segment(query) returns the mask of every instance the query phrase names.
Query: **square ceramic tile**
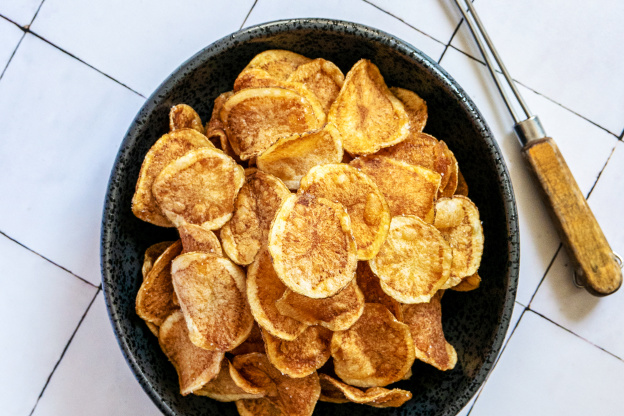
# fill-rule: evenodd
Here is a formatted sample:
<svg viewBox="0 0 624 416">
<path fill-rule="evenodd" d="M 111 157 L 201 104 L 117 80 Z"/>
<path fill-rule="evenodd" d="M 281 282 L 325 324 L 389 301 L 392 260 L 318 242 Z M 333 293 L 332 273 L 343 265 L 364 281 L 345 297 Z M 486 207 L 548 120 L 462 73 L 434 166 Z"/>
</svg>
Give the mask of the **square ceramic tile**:
<svg viewBox="0 0 624 416">
<path fill-rule="evenodd" d="M 70 416 L 149 415 L 161 415 L 161 413 L 141 388 L 124 359 L 113 332 L 106 310 L 102 293 L 100 292 L 77 332 L 64 357 L 51 379 L 32 416 L 54 416 L 61 415 Z"/>
<path fill-rule="evenodd" d="M 217 40 L 239 29 L 253 4 L 253 0 L 240 0 L 235 3 L 195 0 L 180 1 L 171 3 L 164 2 L 156 4 L 138 0 L 87 1 L 77 0 L 46 0 L 33 26 L 33 31 L 117 80 L 147 96 L 176 68 L 197 52 Z"/>
<path fill-rule="evenodd" d="M 0 3 L 0 15 L 4 16 L 22 26 L 29 25 L 43 0 L 6 0 Z"/>
<path fill-rule="evenodd" d="M 2 272 L 0 279 L 0 314 L 3 318 L 0 322 L 0 332 L 2 336 L 0 360 L 0 407 L 3 415 L 28 416 L 55 365 L 59 359 L 68 341 L 95 294 L 97 289 L 80 280 L 0 234 L 0 268 Z"/>
<path fill-rule="evenodd" d="M 559 244 L 558 237 L 540 197 L 539 190 L 525 164 L 519 143 L 512 131 L 513 122 L 485 66 L 454 49 L 449 48 L 440 63 L 458 82 L 475 102 L 491 129 L 500 146 L 510 172 L 519 212 L 521 248 L 520 273 L 517 300 L 524 305 L 528 304 L 553 257 Z M 519 85 L 520 91 L 531 109 L 540 116 L 547 133 L 555 138 L 582 191 L 587 194 L 595 182 L 617 140 L 614 136 L 608 133 L 549 100 Z M 591 145 L 587 140 L 591 136 Z"/>
<path fill-rule="evenodd" d="M 305 0 L 294 2 L 287 0 L 259 0 L 245 23 L 245 27 L 269 21 L 289 18 L 306 17 L 318 17 L 350 21 L 370 26 L 385 31 L 406 41 L 420 50 L 436 61 L 439 59 L 444 49 L 445 45 L 418 31 L 397 19 L 380 10 L 376 7 L 360 0 L 346 0 L 342 1 L 326 0 Z"/>
<path fill-rule="evenodd" d="M 577 4 L 563 0 L 550 1 L 532 0 L 521 1 L 507 0 L 477 0 L 474 5 L 493 42 L 513 77 L 524 84 L 618 135 L 624 130 L 624 76 L 624 60 L 622 56 L 622 41 L 624 37 L 624 3 L 617 0 L 599 0 Z M 462 23 L 462 28 L 454 38 L 452 44 L 482 59 L 466 25 Z"/>
<path fill-rule="evenodd" d="M 4 171 L 11 174 L 0 177 L 0 230 L 30 248 L 96 285 L 100 282 L 99 251 L 101 217 L 107 184 L 113 162 L 124 134 L 143 101 L 139 96 L 57 49 L 29 34 L 24 39 L 0 82 L 0 123 L 4 140 L 0 140 L 0 165 Z"/>
<path fill-rule="evenodd" d="M 369 2 L 399 18 L 419 30 L 445 44 L 449 43 L 454 32 L 462 17 L 460 12 L 453 1 L 427 0 L 422 0 L 414 2 L 407 2 L 403 0 L 365 0 Z"/>
<path fill-rule="evenodd" d="M 610 355 L 532 312 L 527 311 L 488 380 L 470 415 L 475 416 L 504 415 L 509 416 L 522 415 L 543 416 L 564 415 L 574 416 L 597 415 L 615 415 L 624 413 L 624 403 L 621 399 L 621 388 L 624 383 L 624 362 Z"/>
<path fill-rule="evenodd" d="M 0 18 L 0 75 L 3 72 L 8 62 L 24 33 L 24 32 L 15 25 L 7 20 Z"/>
</svg>

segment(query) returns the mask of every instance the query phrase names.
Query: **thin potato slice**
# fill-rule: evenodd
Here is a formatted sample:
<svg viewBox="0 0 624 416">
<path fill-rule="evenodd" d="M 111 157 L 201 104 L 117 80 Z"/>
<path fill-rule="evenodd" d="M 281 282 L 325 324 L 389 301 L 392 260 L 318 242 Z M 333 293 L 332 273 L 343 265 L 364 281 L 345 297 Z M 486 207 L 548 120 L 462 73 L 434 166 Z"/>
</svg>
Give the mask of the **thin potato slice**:
<svg viewBox="0 0 624 416">
<path fill-rule="evenodd" d="M 182 312 L 178 310 L 169 315 L 160 327 L 159 342 L 162 350 L 177 370 L 181 395 L 187 395 L 198 390 L 212 380 L 218 375 L 221 363 L 224 357 L 224 352 L 207 351 L 196 346 L 190 341 L 187 327 Z"/>
<path fill-rule="evenodd" d="M 205 134 L 212 143 L 218 148 L 238 162 L 240 162 L 240 160 L 231 147 L 225 131 L 225 127 L 220 117 L 220 113 L 226 101 L 233 95 L 232 90 L 219 95 L 214 102 L 211 118 L 206 126 L 206 132 Z"/>
<path fill-rule="evenodd" d="M 186 224 L 179 227 L 178 229 L 182 243 L 183 249 L 182 253 L 193 252 L 201 252 L 209 254 L 213 254 L 219 256 L 223 256 L 221 245 L 216 235 L 211 231 L 197 225 L 191 224 Z"/>
<path fill-rule="evenodd" d="M 319 128 L 325 123 L 326 116 L 317 100 L 311 93 L 289 89 L 271 87 L 269 88 L 254 88 L 244 89 L 236 93 L 226 101 L 221 111 L 221 116 L 230 144 L 235 152 L 243 160 L 247 160 L 262 153 L 275 142 L 278 138 L 296 133 L 301 133 Z"/>
<path fill-rule="evenodd" d="M 253 352 L 265 353 L 265 348 L 264 341 L 262 335 L 261 330 L 257 323 L 255 322 L 249 335 L 245 341 L 241 344 L 229 352 L 231 354 L 235 356 L 247 354 Z"/>
<path fill-rule="evenodd" d="M 247 273 L 247 294 L 253 316 L 260 326 L 273 335 L 282 339 L 289 340 L 293 340 L 303 332 L 308 325 L 292 318 L 281 314 L 276 306 L 276 301 L 283 295 L 286 288 L 275 272 L 268 250 L 262 249 L 253 262 L 248 268 Z"/>
<path fill-rule="evenodd" d="M 374 156 L 370 157 L 361 157 L 353 160 L 350 165 L 360 170 L 372 178 L 383 194 L 389 206 L 392 216 L 405 215 L 416 215 L 428 223 L 433 223 L 435 212 L 435 201 L 439 188 L 441 177 L 438 173 L 422 167 L 409 164 L 382 156 Z"/>
<path fill-rule="evenodd" d="M 285 50 L 267 50 L 255 56 L 246 67 L 245 70 L 252 68 L 258 68 L 263 70 L 273 77 L 281 80 L 285 80 L 300 66 L 311 61 L 311 59 L 293 52 Z"/>
<path fill-rule="evenodd" d="M 458 183 L 455 191 L 455 195 L 459 195 L 467 197 L 468 195 L 469 188 L 464 176 L 463 176 L 462 172 L 458 169 Z"/>
<path fill-rule="evenodd" d="M 313 93 L 315 94 L 322 106 L 324 111 L 327 113 L 338 95 L 344 83 L 344 76 L 342 72 L 336 65 L 331 62 L 321 58 L 317 58 L 307 63 L 301 65 L 289 76 L 288 81 L 293 82 L 300 82 Z"/>
<path fill-rule="evenodd" d="M 410 129 L 409 117 L 402 103 L 391 93 L 377 67 L 369 61 L 362 59 L 355 64 L 347 74 L 342 88 L 328 114 L 328 121 L 336 125 L 341 134 L 345 150 L 352 154 L 362 155 L 374 153 L 380 149 L 400 142 L 408 136 Z"/>
<path fill-rule="evenodd" d="M 205 147 L 214 147 L 210 141 L 203 135 L 193 129 L 181 129 L 162 136 L 148 151 L 143 161 L 137 182 L 135 193 L 132 200 L 132 211 L 136 217 L 144 221 L 163 227 L 174 227 L 172 223 L 161 210 L 152 192 L 152 186 L 159 173 L 169 164 L 194 149 Z"/>
<path fill-rule="evenodd" d="M 428 303 L 412 304 L 403 306 L 404 319 L 403 322 L 409 327 L 414 343 L 416 358 L 433 366 L 442 371 L 453 369 L 457 361 L 457 355 L 455 349 L 446 340 L 443 332 L 442 323 L 442 319 L 441 298 L 444 291 L 438 291 L 431 299 Z"/>
<path fill-rule="evenodd" d="M 377 254 L 387 235 L 391 218 L 389 206 L 384 196 L 373 180 L 365 174 L 352 166 L 341 164 L 329 164 L 312 168 L 301 181 L 300 191 L 340 203 L 344 206 L 351 220 L 351 227 L 357 246 L 357 254 L 358 260 L 369 260 Z"/>
<path fill-rule="evenodd" d="M 170 131 L 173 131 L 187 128 L 195 130 L 204 135 L 205 130 L 200 117 L 192 107 L 186 104 L 179 104 L 172 107 L 169 114 L 169 119 Z"/>
<path fill-rule="evenodd" d="M 286 81 L 277 79 L 264 70 L 257 68 L 249 68 L 244 70 L 239 74 L 234 83 L 233 90 L 235 93 L 243 89 L 252 88 L 285 87 Z"/>
<path fill-rule="evenodd" d="M 342 140 L 338 131 L 332 124 L 328 123 L 323 129 L 284 137 L 279 139 L 257 158 L 257 164 L 258 168 L 281 179 L 289 189 L 295 190 L 299 188 L 301 178 L 314 166 L 341 162 L 343 158 Z"/>
<path fill-rule="evenodd" d="M 244 272 L 229 260 L 225 258 L 203 253 L 192 252 L 180 255 L 173 261 L 171 269 L 174 287 L 189 330 L 189 336 L 192 343 L 200 347 L 209 350 L 228 351 L 239 345 L 248 337 L 253 325 L 253 320 L 246 297 L 245 278 Z"/>
<path fill-rule="evenodd" d="M 388 237 L 377 256 L 369 262 L 371 269 L 380 279 L 382 290 L 400 302 L 408 304 L 428 302 L 449 278 L 451 269 L 452 257 L 452 249 L 437 229 L 415 216 L 399 216 L 392 219 Z"/>
<path fill-rule="evenodd" d="M 457 291 L 463 292 L 475 290 L 480 286 L 481 280 L 480 276 L 476 273 L 463 279 L 460 283 L 450 289 Z"/>
<path fill-rule="evenodd" d="M 381 304 L 387 307 L 399 321 L 403 321 L 402 307 L 400 303 L 382 290 L 379 277 L 374 274 L 370 268 L 368 262 L 360 261 L 357 268 L 356 272 L 357 286 L 361 289 L 366 303 L 376 303 Z"/>
<path fill-rule="evenodd" d="M 235 204 L 235 211 L 233 216 L 222 228 L 220 234 L 224 249 L 229 258 L 239 265 L 248 265 L 253 261 L 261 247 L 267 245 L 269 229 L 277 211 L 283 202 L 291 193 L 281 180 L 271 175 L 250 167 L 246 172 L 245 182 L 238 194 Z"/>
<path fill-rule="evenodd" d="M 166 249 L 174 243 L 174 241 L 165 241 L 163 242 L 157 243 L 147 248 L 144 255 L 144 260 L 142 268 L 142 272 L 143 280 L 147 277 L 155 262 Z"/>
<path fill-rule="evenodd" d="M 136 313 L 144 320 L 152 323 L 157 326 L 161 325 L 169 314 L 178 308 L 173 302 L 174 290 L 172 283 L 171 268 L 171 264 L 175 257 L 179 255 L 182 249 L 181 241 L 177 241 L 166 249 L 156 261 L 141 286 L 137 294 L 136 303 Z"/>
<path fill-rule="evenodd" d="M 412 398 L 411 392 L 396 388 L 391 390 L 381 387 L 373 387 L 364 391 L 339 381 L 325 374 L 320 374 L 321 392 L 320 400 L 335 403 L 341 403 L 352 402 L 380 408 L 393 407 L 399 407 Z"/>
<path fill-rule="evenodd" d="M 152 189 L 160 207 L 167 217 L 175 226 L 179 227 L 185 224 L 196 224 L 210 230 L 219 229 L 231 218 L 234 210 L 234 201 L 244 181 L 244 170 L 233 159 L 217 149 L 211 148 L 201 148 L 189 152 L 168 165 L 158 176 L 154 182 Z"/>
<path fill-rule="evenodd" d="M 349 216 L 342 205 L 305 193 L 298 195 L 293 195 L 286 200 L 277 214 L 269 234 L 269 248 L 276 274 L 285 285 L 294 292 L 313 298 L 323 298 L 331 296 L 339 292 L 354 278 L 357 265 L 357 248 L 351 229 Z"/>
<path fill-rule="evenodd" d="M 238 400 L 235 404 L 240 416 L 283 416 L 283 413 L 273 404 L 269 400 L 265 398 L 259 398 L 261 399 L 242 400 Z"/>
<path fill-rule="evenodd" d="M 334 359 L 334 367 L 337 376 L 350 385 L 361 387 L 382 387 L 402 379 L 411 367 L 415 358 L 414 344 L 408 326 L 398 321 L 386 307 L 380 304 L 366 303 L 362 317 L 352 327 L 345 331 L 334 332 L 331 344 L 331 354 Z"/>
<path fill-rule="evenodd" d="M 301 378 L 312 374 L 326 363 L 330 357 L 330 346 L 332 335 L 331 331 L 320 326 L 310 326 L 293 341 L 287 341 L 273 336 L 267 332 L 262 332 L 266 347 L 266 354 L 270 362 L 282 373 L 294 378 Z"/>
<path fill-rule="evenodd" d="M 410 122 L 410 131 L 413 133 L 422 132 L 428 119 L 427 103 L 419 95 L 412 91 L 397 87 L 389 88 L 395 96 L 402 102 L 408 115 Z"/>
<path fill-rule="evenodd" d="M 326 298 L 318 299 L 310 298 L 287 289 L 281 298 L 277 301 L 275 305 L 278 311 L 285 315 L 310 325 L 320 325 L 334 331 L 345 330 L 352 326 L 360 317 L 364 308 L 364 296 L 353 279 L 345 288 L 335 295 Z"/>
<path fill-rule="evenodd" d="M 231 365 L 228 359 L 223 359 L 217 377 L 199 389 L 193 392 L 194 394 L 207 397 L 222 402 L 229 402 L 246 399 L 257 399 L 263 397 L 263 394 L 256 394 L 248 393 L 237 385 L 232 378 L 230 372 Z"/>
</svg>

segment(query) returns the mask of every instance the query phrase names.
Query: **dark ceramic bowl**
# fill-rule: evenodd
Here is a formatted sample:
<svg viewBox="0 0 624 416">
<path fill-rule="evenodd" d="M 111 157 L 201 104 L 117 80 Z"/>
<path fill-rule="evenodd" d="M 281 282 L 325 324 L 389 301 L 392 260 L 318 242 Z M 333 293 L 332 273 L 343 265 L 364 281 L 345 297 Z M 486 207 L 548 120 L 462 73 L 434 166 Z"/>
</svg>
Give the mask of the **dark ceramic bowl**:
<svg viewBox="0 0 624 416">
<path fill-rule="evenodd" d="M 230 90 L 237 75 L 255 54 L 267 49 L 287 49 L 313 58 L 322 57 L 335 62 L 345 74 L 358 59 L 366 58 L 378 65 L 388 85 L 414 90 L 426 100 L 429 110 L 429 118 L 425 131 L 446 142 L 456 156 L 470 189 L 470 197 L 479 208 L 485 234 L 485 248 L 480 272 L 482 283 L 478 290 L 463 293 L 447 291 L 443 299 L 443 325 L 447 339 L 457 350 L 458 362 L 454 371 L 442 372 L 417 361 L 410 380 L 399 382 L 395 386 L 412 391 L 414 397 L 399 409 L 379 409 L 355 404 L 337 405 L 318 402 L 316 414 L 330 415 L 379 414 L 424 415 L 455 415 L 466 404 L 486 378 L 499 351 L 511 317 L 517 284 L 519 251 L 517 214 L 510 179 L 500 151 L 478 110 L 458 84 L 431 59 L 411 45 L 387 33 L 358 24 L 321 19 L 298 19 L 268 23 L 246 29 L 224 38 L 203 49 L 172 73 L 146 102 L 130 127 L 120 149 L 111 175 L 103 217 L 101 246 L 103 285 L 108 310 L 120 347 L 136 378 L 159 408 L 167 415 L 233 415 L 237 413 L 233 403 L 221 403 L 201 397 L 179 395 L 176 372 L 158 346 L 158 342 L 135 312 L 135 296 L 142 280 L 140 271 L 145 248 L 157 242 L 177 238 L 175 230 L 156 227 L 135 218 L 131 211 L 131 201 L 142 160 L 152 144 L 168 130 L 168 111 L 173 104 L 186 103 L 196 109 L 204 121 L 209 119 L 214 99 L 221 93 Z"/>
</svg>

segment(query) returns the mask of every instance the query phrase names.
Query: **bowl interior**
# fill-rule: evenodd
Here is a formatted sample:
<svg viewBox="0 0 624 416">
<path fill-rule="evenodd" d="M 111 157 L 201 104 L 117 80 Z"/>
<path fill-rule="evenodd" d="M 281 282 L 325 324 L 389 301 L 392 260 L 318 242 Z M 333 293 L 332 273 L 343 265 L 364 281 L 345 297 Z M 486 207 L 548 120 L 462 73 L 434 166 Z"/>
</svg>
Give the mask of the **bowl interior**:
<svg viewBox="0 0 624 416">
<path fill-rule="evenodd" d="M 225 38 L 201 51 L 176 70 L 145 103 L 130 128 L 122 144 L 111 176 L 102 223 L 102 262 L 103 286 L 110 317 L 124 355 L 142 386 L 164 413 L 172 415 L 237 415 L 234 405 L 194 396 L 180 397 L 175 370 L 160 350 L 157 340 L 135 312 L 135 297 L 142 279 L 140 270 L 145 249 L 156 242 L 178 238 L 175 230 L 156 227 L 135 218 L 130 209 L 133 192 L 143 158 L 153 143 L 168 130 L 168 111 L 173 104 L 186 103 L 196 109 L 204 121 L 209 120 L 213 101 L 220 93 L 231 90 L 235 78 L 255 54 L 267 49 L 287 49 L 313 58 L 320 57 L 333 61 L 345 74 L 357 60 L 367 57 L 379 67 L 389 86 L 398 86 L 416 91 L 428 104 L 429 118 L 425 131 L 446 142 L 457 158 L 470 189 L 469 196 L 479 208 L 485 235 L 485 247 L 480 272 L 482 283 L 478 290 L 462 293 L 447 291 L 443 299 L 443 325 L 447 340 L 457 349 L 458 363 L 454 371 L 442 372 L 417 361 L 411 379 L 398 383 L 397 387 L 411 390 L 414 398 L 400 409 L 379 409 L 354 404 L 336 405 L 318 402 L 317 414 L 370 414 L 455 415 L 469 400 L 484 380 L 500 348 L 512 311 L 518 272 L 518 232 L 515 205 L 509 177 L 500 152 L 489 130 L 471 101 L 451 77 L 425 55 L 410 45 L 386 33 L 357 24 L 319 19 L 299 19 L 265 24 L 247 29 Z"/>
</svg>

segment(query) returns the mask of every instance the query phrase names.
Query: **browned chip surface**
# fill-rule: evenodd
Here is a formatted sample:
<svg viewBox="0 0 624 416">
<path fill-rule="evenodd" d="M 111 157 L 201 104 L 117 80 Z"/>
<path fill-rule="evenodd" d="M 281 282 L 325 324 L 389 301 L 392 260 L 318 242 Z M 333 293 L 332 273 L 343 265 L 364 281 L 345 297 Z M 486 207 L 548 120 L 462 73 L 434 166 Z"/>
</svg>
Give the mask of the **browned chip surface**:
<svg viewBox="0 0 624 416">
<path fill-rule="evenodd" d="M 319 374 L 321 386 L 321 396 L 319 400 L 336 403 L 341 403 L 352 402 L 381 408 L 388 407 L 398 407 L 402 405 L 412 397 L 411 392 L 396 388 L 391 390 L 381 387 L 373 387 L 364 391 L 339 381 L 325 374 Z"/>
<path fill-rule="evenodd" d="M 220 234 L 225 252 L 236 264 L 247 265 L 251 263 L 262 246 L 267 245 L 269 229 L 277 211 L 283 202 L 291 193 L 281 180 L 271 175 L 250 167 L 246 172 L 245 182 L 238 195 L 235 204 L 235 212 L 231 219 L 222 228 Z"/>
<path fill-rule="evenodd" d="M 368 262 L 360 261 L 356 270 L 357 285 L 362 292 L 366 303 L 377 303 L 386 306 L 394 315 L 399 321 L 403 321 L 402 309 L 401 304 L 396 300 L 384 292 L 381 287 L 380 280 L 371 270 Z"/>
<path fill-rule="evenodd" d="M 455 195 L 468 196 L 468 192 L 469 190 L 468 185 L 463 175 L 459 169 L 458 170 L 458 182 L 457 187 L 455 191 Z"/>
<path fill-rule="evenodd" d="M 416 358 L 444 371 L 454 368 L 457 361 L 457 355 L 454 348 L 446 341 L 443 331 L 442 324 L 441 298 L 444 291 L 438 291 L 431 299 L 428 303 L 424 303 L 408 305 L 403 305 L 404 318 L 403 322 L 408 326 L 411 332 L 414 343 Z"/>
<path fill-rule="evenodd" d="M 408 326 L 398 321 L 386 307 L 380 304 L 367 303 L 359 320 L 348 330 L 335 332 L 332 338 L 331 347 L 331 354 L 334 359 L 334 366 L 336 374 L 345 382 L 354 386 L 363 387 L 385 386 L 391 383 L 401 380 L 411 367 L 415 358 L 414 346 Z"/>
<path fill-rule="evenodd" d="M 310 298 L 287 289 L 282 296 L 276 303 L 277 309 L 283 314 L 310 325 L 321 325 L 333 331 L 345 330 L 352 326 L 360 317 L 364 308 L 364 296 L 353 279 L 345 288 L 335 295 L 326 298 L 316 299 Z"/>
<path fill-rule="evenodd" d="M 328 114 L 328 121 L 334 123 L 340 132 L 343 139 L 343 147 L 351 154 L 370 154 L 404 140 L 408 135 L 410 130 L 409 119 L 402 103 L 391 93 L 377 67 L 369 61 L 364 59 L 357 62 L 347 74 L 341 90 Z"/>
<path fill-rule="evenodd" d="M 277 79 L 264 70 L 257 68 L 250 68 L 244 70 L 239 74 L 234 83 L 233 91 L 237 92 L 243 89 L 250 88 L 285 87 L 286 85 L 286 81 Z"/>
<path fill-rule="evenodd" d="M 436 228 L 424 222 L 419 218 L 414 216 L 399 216 L 392 219 L 389 234 L 378 255 L 369 262 L 371 269 L 380 279 L 380 283 L 383 290 L 395 299 L 402 303 L 416 303 L 427 302 L 448 279 L 450 275 L 452 256 L 451 248 Z"/>
<path fill-rule="evenodd" d="M 267 332 L 263 332 L 266 348 L 266 353 L 269 360 L 276 368 L 284 374 L 294 378 L 298 378 L 305 377 L 313 373 L 324 365 L 330 357 L 330 346 L 332 335 L 331 331 L 320 326 L 310 326 L 293 341 L 286 341 L 273 336 Z"/>
<path fill-rule="evenodd" d="M 357 247 L 352 234 L 349 216 L 342 205 L 306 193 L 297 195 L 293 195 L 286 200 L 278 212 L 272 226 L 269 236 L 269 248 L 276 274 L 287 287 L 297 293 L 314 298 L 322 298 L 334 295 L 344 288 L 354 277 L 357 264 Z"/>
<path fill-rule="evenodd" d="M 481 280 L 480 276 L 476 273 L 472 275 L 462 279 L 461 283 L 460 283 L 450 289 L 457 291 L 464 292 L 474 290 L 480 286 Z"/>
<path fill-rule="evenodd" d="M 391 219 L 389 206 L 384 196 L 373 180 L 366 174 L 351 166 L 343 164 L 329 164 L 312 168 L 301 181 L 300 191 L 343 204 L 351 220 L 351 227 L 357 246 L 357 252 L 358 260 L 369 260 L 377 254 L 387 235 Z"/>
<path fill-rule="evenodd" d="M 333 124 L 329 123 L 322 129 L 301 134 L 296 134 L 280 138 L 256 159 L 258 168 L 281 179 L 289 189 L 294 190 L 299 188 L 301 178 L 314 166 L 341 162 L 343 158 L 342 140 L 338 131 Z"/>
<path fill-rule="evenodd" d="M 191 224 L 185 224 L 178 228 L 183 247 L 182 253 L 193 252 L 200 252 L 217 255 L 218 256 L 223 256 L 221 245 L 216 235 L 211 231 L 197 225 Z"/>
<path fill-rule="evenodd" d="M 194 109 L 188 105 L 184 104 L 179 104 L 172 107 L 169 114 L 170 130 L 171 131 L 187 128 L 195 130 L 204 135 L 205 130 L 200 117 Z"/>
<path fill-rule="evenodd" d="M 244 170 L 233 159 L 217 149 L 204 147 L 190 152 L 171 163 L 159 173 L 152 187 L 153 193 L 161 209 L 170 221 L 178 227 L 188 223 L 198 225 L 211 230 L 221 228 L 231 217 L 234 210 L 234 201 L 244 181 Z"/>
<path fill-rule="evenodd" d="M 245 69 L 254 68 L 262 69 L 272 76 L 281 80 L 285 80 L 300 66 L 311 61 L 311 59 L 293 52 L 285 50 L 267 50 L 255 56 L 250 62 Z"/>
<path fill-rule="evenodd" d="M 283 416 L 282 412 L 266 398 L 259 398 L 261 399 L 241 400 L 236 401 L 236 407 L 238 411 L 240 416 Z"/>
<path fill-rule="evenodd" d="M 255 321 L 250 333 L 246 340 L 241 344 L 229 352 L 231 354 L 235 356 L 247 354 L 253 352 L 265 353 L 264 341 L 262 335 L 259 325 Z"/>
<path fill-rule="evenodd" d="M 435 211 L 435 200 L 439 188 L 441 177 L 438 173 L 420 166 L 412 165 L 383 156 L 359 157 L 351 161 L 350 165 L 360 170 L 372 178 L 383 194 L 389 206 L 392 216 L 405 215 L 416 215 L 429 223 L 433 222 Z"/>
<path fill-rule="evenodd" d="M 143 161 L 132 202 L 132 210 L 135 216 L 143 220 L 159 226 L 168 227 L 175 226 L 163 214 L 152 192 L 153 183 L 160 172 L 170 163 L 194 149 L 205 147 L 214 147 L 206 137 L 193 129 L 182 129 L 163 135 L 148 151 Z"/>
<path fill-rule="evenodd" d="M 161 254 L 170 246 L 175 242 L 171 241 L 165 241 L 163 242 L 157 243 L 147 248 L 144 255 L 144 260 L 142 268 L 142 274 L 144 280 L 152 268 L 154 263 Z"/>
<path fill-rule="evenodd" d="M 321 104 L 326 114 L 338 95 L 344 83 L 344 75 L 336 65 L 331 62 L 321 58 L 317 58 L 307 63 L 301 65 L 289 76 L 288 81 L 301 83 L 313 93 L 317 97 Z"/>
<path fill-rule="evenodd" d="M 203 253 L 192 252 L 180 255 L 173 261 L 171 269 L 174 287 L 183 313 L 189 329 L 189 335 L 192 342 L 199 347 L 210 350 L 228 351 L 239 345 L 248 337 L 253 325 L 253 320 L 246 297 L 245 278 L 244 272 L 237 266 L 229 260 L 225 258 Z"/>
<path fill-rule="evenodd" d="M 263 394 L 254 394 L 247 392 L 241 388 L 235 383 L 230 374 L 230 361 L 223 358 L 219 372 L 216 378 L 211 381 L 200 389 L 193 392 L 194 394 L 209 397 L 215 400 L 223 402 L 228 402 L 246 399 L 255 399 L 263 397 Z"/>
<path fill-rule="evenodd" d="M 397 87 L 389 88 L 395 96 L 402 102 L 408 115 L 410 122 L 410 131 L 413 133 L 422 132 L 425 126 L 428 116 L 427 106 L 425 101 L 413 91 Z"/>
<path fill-rule="evenodd" d="M 183 315 L 181 311 L 175 311 L 164 321 L 160 328 L 159 339 L 159 343 L 162 349 L 177 370 L 179 379 L 180 391 L 181 395 L 187 395 L 199 389 L 211 380 L 215 378 L 219 372 L 221 362 L 224 357 L 224 352 L 207 351 L 196 346 L 189 340 L 189 335 Z"/>
</svg>

